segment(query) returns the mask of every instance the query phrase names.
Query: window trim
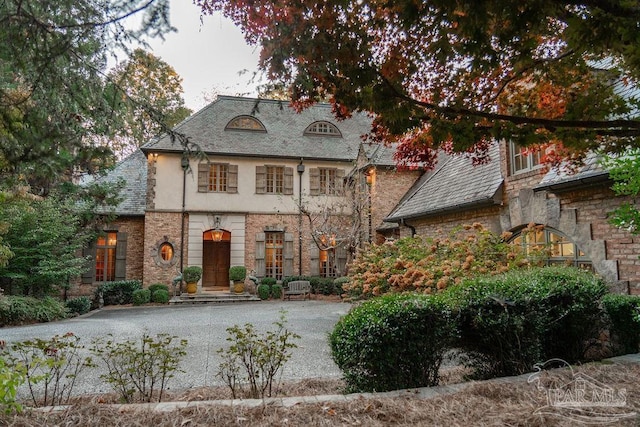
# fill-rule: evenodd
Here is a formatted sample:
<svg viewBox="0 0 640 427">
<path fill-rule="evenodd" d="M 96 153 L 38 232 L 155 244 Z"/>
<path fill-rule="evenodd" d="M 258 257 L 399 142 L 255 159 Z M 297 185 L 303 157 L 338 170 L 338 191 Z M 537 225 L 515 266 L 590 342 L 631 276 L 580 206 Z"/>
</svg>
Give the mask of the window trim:
<svg viewBox="0 0 640 427">
<path fill-rule="evenodd" d="M 508 146 L 510 166 L 510 171 L 512 176 L 518 175 L 541 169 L 544 166 L 541 161 L 542 151 L 539 149 L 534 152 L 525 154 L 522 151 L 526 149 L 510 139 Z M 525 167 L 516 170 L 516 164 L 526 161 L 527 165 Z"/>
<path fill-rule="evenodd" d="M 224 129 L 225 131 L 229 130 L 234 131 L 239 131 L 258 132 L 265 133 L 267 132 L 266 128 L 262 122 L 256 118 L 250 115 L 240 115 L 231 119 L 227 124 Z M 247 125 L 251 123 L 251 126 Z"/>
<path fill-rule="evenodd" d="M 321 120 L 312 123 L 304 130 L 303 135 L 308 136 L 327 136 L 331 137 L 342 138 L 342 134 L 338 127 L 332 123 L 328 121 Z"/>
<path fill-rule="evenodd" d="M 565 234 L 553 228 L 540 225 L 535 226 L 541 228 L 537 230 L 527 227 L 523 227 L 513 233 L 506 243 L 517 245 L 527 253 L 529 248 L 535 246 L 547 247 L 551 249 L 551 255 L 545 259 L 545 265 L 562 264 L 567 264 L 569 261 L 574 267 L 593 269 L 593 262 L 577 244 Z M 572 245 L 573 256 L 553 256 L 553 246 L 558 245 L 560 252 L 564 252 L 564 246 L 568 244 Z M 526 242 L 522 235 L 529 232 L 542 233 L 543 239 L 532 242 Z M 522 238 L 521 242 L 515 243 L 518 238 Z M 555 240 L 550 237 L 555 236 L 559 238 Z"/>
</svg>

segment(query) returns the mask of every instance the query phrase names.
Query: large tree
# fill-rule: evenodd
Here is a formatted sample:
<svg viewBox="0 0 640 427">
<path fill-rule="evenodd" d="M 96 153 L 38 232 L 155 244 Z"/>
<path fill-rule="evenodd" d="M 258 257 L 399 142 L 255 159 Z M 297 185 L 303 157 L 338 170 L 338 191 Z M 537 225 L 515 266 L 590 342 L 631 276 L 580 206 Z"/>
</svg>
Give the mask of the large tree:
<svg viewBox="0 0 640 427">
<path fill-rule="evenodd" d="M 167 127 L 171 128 L 191 114 L 191 110 L 184 106 L 182 79 L 176 72 L 174 68 L 161 59 L 139 48 L 134 50 L 129 59 L 117 65 L 109 74 L 109 84 L 117 86 L 115 92 L 119 92 L 121 105 L 123 109 L 122 124 L 110 140 L 111 147 L 116 153 L 121 158 L 133 151 L 153 137 L 164 131 Z"/>
<path fill-rule="evenodd" d="M 623 151 L 629 145 L 639 145 L 640 123 L 636 116 L 639 100 L 628 90 L 640 77 L 640 3 L 636 0 L 524 0 L 517 2 L 505 0 L 406 0 L 394 1 L 194 0 L 204 13 L 221 11 L 241 26 L 249 43 L 261 43 L 261 66 L 271 79 L 283 82 L 290 88 L 292 100 L 300 106 L 330 97 L 339 116 L 358 110 L 375 113 L 374 135 L 381 140 L 401 142 L 397 155 L 405 162 L 434 161 L 434 149 L 443 148 L 456 152 L 473 151 L 483 160 L 489 142 L 495 138 L 509 138 L 522 145 L 553 145 L 561 155 L 564 149 L 579 153 L 599 147 L 611 152 Z"/>
<path fill-rule="evenodd" d="M 95 143 L 99 136 L 110 135 L 114 117 L 120 114 L 117 103 L 119 92 L 105 84 L 104 74 L 109 56 L 127 50 L 135 41 L 144 42 L 144 37 L 160 35 L 171 30 L 168 20 L 168 0 L 3 0 L 0 4 L 0 172 L 4 186 L 28 183 L 35 193 L 46 195 L 56 181 L 68 179 L 70 174 L 79 171 L 93 170 L 113 161 L 109 150 Z M 134 15 L 141 16 L 139 27 L 133 28 L 126 19 Z"/>
</svg>

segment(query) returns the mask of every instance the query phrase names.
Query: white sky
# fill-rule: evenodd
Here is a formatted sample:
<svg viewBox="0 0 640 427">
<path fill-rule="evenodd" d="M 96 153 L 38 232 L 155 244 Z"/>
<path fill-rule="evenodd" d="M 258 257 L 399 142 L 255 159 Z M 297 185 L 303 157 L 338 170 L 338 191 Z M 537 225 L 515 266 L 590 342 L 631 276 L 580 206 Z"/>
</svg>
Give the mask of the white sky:
<svg viewBox="0 0 640 427">
<path fill-rule="evenodd" d="M 170 15 L 171 25 L 179 30 L 166 35 L 164 40 L 156 38 L 149 41 L 153 54 L 172 66 L 183 79 L 185 105 L 195 111 L 205 106 L 204 93 L 216 94 L 257 96 L 256 83 L 251 82 L 254 74 L 257 70 L 259 47 L 247 45 L 241 32 L 230 20 L 219 15 L 213 16 L 204 16 L 201 24 L 200 17 L 200 9 L 189 0 L 171 0 Z M 247 71 L 240 75 L 243 70 Z"/>
</svg>

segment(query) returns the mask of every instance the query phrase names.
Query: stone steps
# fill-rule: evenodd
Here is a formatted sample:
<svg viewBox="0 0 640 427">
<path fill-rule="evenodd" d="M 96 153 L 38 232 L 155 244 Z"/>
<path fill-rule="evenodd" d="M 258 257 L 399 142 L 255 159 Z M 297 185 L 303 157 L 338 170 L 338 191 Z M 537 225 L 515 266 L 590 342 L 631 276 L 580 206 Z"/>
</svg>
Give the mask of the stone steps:
<svg viewBox="0 0 640 427">
<path fill-rule="evenodd" d="M 183 293 L 170 299 L 169 304 L 175 305 L 178 304 L 196 304 L 219 303 L 248 302 L 246 301 L 261 301 L 257 296 L 247 293 L 238 294 L 229 292 L 202 292 L 193 294 Z"/>
</svg>

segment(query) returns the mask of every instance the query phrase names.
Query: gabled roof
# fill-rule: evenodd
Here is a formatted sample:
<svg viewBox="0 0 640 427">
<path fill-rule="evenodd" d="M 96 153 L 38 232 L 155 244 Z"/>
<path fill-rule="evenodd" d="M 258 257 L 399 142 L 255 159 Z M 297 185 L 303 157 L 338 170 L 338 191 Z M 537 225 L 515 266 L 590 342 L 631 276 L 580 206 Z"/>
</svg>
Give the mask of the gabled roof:
<svg viewBox="0 0 640 427">
<path fill-rule="evenodd" d="M 471 159 L 463 155 L 449 156 L 441 156 L 435 169 L 423 175 L 405 197 L 385 220 L 397 223 L 401 220 L 440 214 L 446 212 L 474 207 L 493 205 L 501 201 L 501 189 L 503 178 L 500 169 L 499 147 L 496 142 L 489 150 L 490 161 L 485 164 L 473 166 Z"/>
<path fill-rule="evenodd" d="M 371 120 L 365 113 L 354 113 L 350 120 L 336 121 L 330 104 L 316 104 L 298 113 L 285 101 L 223 96 L 218 99 L 176 126 L 174 130 L 186 135 L 206 153 L 219 155 L 328 160 L 341 161 L 352 161 L 356 159 L 362 135 L 368 133 L 371 128 Z M 181 147 L 177 142 L 173 142 L 167 134 L 149 142 L 142 147 L 143 151 L 156 152 L 160 151 L 181 152 Z M 237 129 L 224 129 L 230 121 L 238 116 L 251 116 L 264 125 L 266 132 Z M 304 135 L 304 131 L 311 123 L 325 121 L 337 126 L 342 137 L 331 135 Z"/>
<path fill-rule="evenodd" d="M 114 169 L 110 171 L 104 176 L 96 179 L 96 182 L 114 183 L 122 179 L 126 182 L 119 195 L 124 199 L 112 210 L 106 210 L 102 213 L 112 212 L 118 215 L 131 215 L 136 216 L 145 214 L 146 204 L 147 168 L 147 160 L 145 155 L 141 150 L 137 150 L 117 164 Z"/>
</svg>

